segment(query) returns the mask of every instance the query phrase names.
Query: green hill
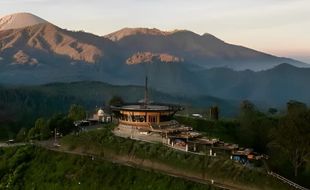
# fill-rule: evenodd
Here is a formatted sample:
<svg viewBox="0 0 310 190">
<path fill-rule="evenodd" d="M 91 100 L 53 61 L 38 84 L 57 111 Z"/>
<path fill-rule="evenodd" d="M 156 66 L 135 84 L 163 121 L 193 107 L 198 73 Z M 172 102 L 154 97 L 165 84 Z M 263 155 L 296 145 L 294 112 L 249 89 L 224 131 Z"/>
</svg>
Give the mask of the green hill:
<svg viewBox="0 0 310 190">
<path fill-rule="evenodd" d="M 207 185 L 204 185 L 156 173 L 110 163 L 98 160 L 93 160 L 88 157 L 53 152 L 31 146 L 25 146 L 17 148 L 8 148 L 0 149 L 0 189 L 29 190 L 43 189 L 47 190 L 52 189 L 70 190 L 77 189 L 87 189 L 91 190 L 104 189 L 110 190 L 131 189 L 143 190 L 148 189 L 156 190 L 165 189 L 177 190 L 188 189 L 218 189 Z"/>
<path fill-rule="evenodd" d="M 111 127 L 107 126 L 103 129 L 80 133 L 79 135 L 70 135 L 63 138 L 61 142 L 61 150 L 69 150 L 74 152 L 94 155 L 99 157 L 103 157 L 110 160 L 121 160 L 127 163 L 133 163 L 140 167 L 146 167 L 152 170 L 162 170 L 184 175 L 194 176 L 200 179 L 214 179 L 216 182 L 234 187 L 233 189 L 267 189 L 290 189 L 287 185 L 283 184 L 272 177 L 267 175 L 266 171 L 261 167 L 250 168 L 246 166 L 234 162 L 229 159 L 229 155 L 222 155 L 215 157 L 204 156 L 178 151 L 167 147 L 161 144 L 153 144 L 114 136 L 111 131 Z"/>
</svg>

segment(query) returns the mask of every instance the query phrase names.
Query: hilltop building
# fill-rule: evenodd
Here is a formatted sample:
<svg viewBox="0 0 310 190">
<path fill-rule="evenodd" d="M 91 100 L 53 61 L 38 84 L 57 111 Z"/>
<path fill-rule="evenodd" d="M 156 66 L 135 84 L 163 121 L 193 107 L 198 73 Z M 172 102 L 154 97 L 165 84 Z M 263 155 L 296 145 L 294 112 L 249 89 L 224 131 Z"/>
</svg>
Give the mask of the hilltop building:
<svg viewBox="0 0 310 190">
<path fill-rule="evenodd" d="M 174 120 L 173 117 L 176 112 L 183 110 L 183 107 L 170 104 L 160 104 L 150 103 L 148 96 L 147 79 L 146 77 L 144 99 L 140 103 L 132 104 L 128 104 L 120 106 L 112 106 L 111 108 L 114 114 L 118 119 L 118 125 L 113 131 L 114 134 L 121 137 L 150 142 L 160 142 L 172 148 L 188 152 L 189 151 L 197 154 L 209 152 L 210 156 L 216 156 L 216 153 L 226 153 L 231 155 L 231 159 L 238 161 L 242 163 L 248 163 L 245 161 L 252 159 L 260 159 L 261 157 L 256 156 L 250 152 L 243 153 L 245 152 L 239 149 L 238 145 L 226 143 L 217 139 L 210 139 L 197 132 L 193 131 L 192 127 L 183 125 Z M 218 107 L 213 107 L 212 118 L 216 120 L 218 119 Z"/>
<path fill-rule="evenodd" d="M 133 104 L 125 105 L 118 107 L 112 107 L 113 111 L 118 118 L 118 126 L 115 128 L 114 133 L 119 136 L 125 137 L 129 137 L 135 139 L 147 141 L 153 141 L 161 142 L 175 148 L 181 149 L 187 151 L 197 151 L 198 146 L 197 148 L 196 144 L 199 143 L 197 139 L 202 136 L 200 133 L 196 132 L 190 127 L 179 124 L 177 121 L 173 120 L 173 117 L 176 112 L 183 110 L 183 107 L 175 105 L 169 104 L 158 104 L 150 103 L 148 96 L 147 78 L 146 77 L 145 86 L 145 92 L 143 101 L 139 104 Z"/>
<path fill-rule="evenodd" d="M 87 129 L 84 127 L 92 127 L 97 126 L 103 123 L 111 123 L 112 121 L 112 116 L 110 114 L 106 113 L 100 108 L 92 115 L 92 117 L 84 119 L 85 120 L 74 121 L 74 125 L 82 130 L 83 130 Z"/>
<path fill-rule="evenodd" d="M 97 121 L 101 123 L 109 123 L 113 120 L 112 119 L 111 115 L 104 112 L 103 109 L 100 108 L 97 112 L 98 113 L 93 114 L 93 118 L 89 118 L 92 120 Z"/>
<path fill-rule="evenodd" d="M 151 132 L 155 130 L 167 128 L 172 128 L 170 129 L 178 128 L 178 123 L 173 120 L 173 115 L 178 111 L 184 109 L 180 106 L 165 104 L 151 104 L 148 98 L 147 79 L 146 77 L 145 86 L 145 94 L 144 98 L 142 102 L 138 104 L 131 104 L 125 105 L 118 107 L 111 107 L 118 117 L 119 123 L 118 128 L 127 128 L 134 129 L 140 131 L 147 132 Z"/>
</svg>

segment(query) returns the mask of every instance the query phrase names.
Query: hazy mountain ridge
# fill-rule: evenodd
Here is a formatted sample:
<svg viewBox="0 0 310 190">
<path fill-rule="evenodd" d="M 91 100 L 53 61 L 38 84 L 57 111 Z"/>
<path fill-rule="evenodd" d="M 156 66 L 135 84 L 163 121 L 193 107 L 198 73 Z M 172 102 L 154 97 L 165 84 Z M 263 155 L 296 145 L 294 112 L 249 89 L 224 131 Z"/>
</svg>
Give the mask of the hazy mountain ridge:
<svg viewBox="0 0 310 190">
<path fill-rule="evenodd" d="M 144 94 L 144 86 L 139 86 L 129 85 L 125 86 L 113 85 L 101 82 L 84 81 L 82 82 L 60 83 L 52 83 L 43 85 L 21 86 L 8 86 L 0 87 L 0 108 L 2 108 L 0 112 L 0 124 L 7 123 L 9 119 L 13 121 L 18 120 L 21 115 L 24 115 L 30 112 L 31 114 L 31 118 L 34 118 L 68 110 L 71 104 L 79 104 L 84 106 L 90 110 L 107 105 L 110 99 L 114 96 L 121 96 L 125 102 L 137 102 L 143 98 Z M 225 100 L 209 96 L 204 96 L 192 98 L 187 97 L 175 96 L 151 89 L 149 89 L 149 97 L 154 102 L 177 104 L 182 106 L 198 108 L 206 110 L 213 105 L 218 105 L 225 109 L 221 111 L 221 115 L 230 116 L 236 115 L 238 103 L 230 100 Z M 191 110 L 187 110 L 188 113 Z"/>
<path fill-rule="evenodd" d="M 163 32 L 157 29 L 125 29 L 126 33 L 117 32 L 109 36 L 112 40 L 89 33 L 68 31 L 49 23 L 41 23 L 17 29 L 5 30 L 0 30 L 0 82 L 8 84 L 42 84 L 54 82 L 91 81 L 101 81 L 119 85 L 143 85 L 145 75 L 149 75 L 151 87 L 160 91 L 184 97 L 210 95 L 221 98 L 237 100 L 248 99 L 276 104 L 282 104 L 291 99 L 297 99 L 302 101 L 309 102 L 310 94 L 307 90 L 306 86 L 310 76 L 309 69 L 301 68 L 280 64 L 285 62 L 297 66 L 307 66 L 306 64 L 290 59 L 277 57 L 247 48 L 226 43 L 210 34 L 199 35 L 189 31 L 184 30 L 168 32 Z M 162 64 L 169 62 L 174 64 Z"/>
<path fill-rule="evenodd" d="M 258 72 L 248 71 L 250 70 L 237 72 L 229 69 L 219 68 L 206 70 L 196 75 L 201 76 L 200 80 L 205 81 L 206 93 L 216 97 L 236 99 L 247 99 L 261 102 L 270 106 L 279 106 L 280 104 L 284 104 L 288 101 L 294 99 L 310 104 L 310 90 L 308 90 L 308 81 L 310 81 L 310 68 L 299 68 L 286 64 L 282 64 L 272 69 Z"/>
<path fill-rule="evenodd" d="M 286 102 L 292 99 L 301 101 L 310 104 L 310 91 L 308 87 L 308 81 L 310 81 L 310 69 L 303 69 L 284 64 L 280 65 L 273 69 L 259 72 L 248 71 L 236 71 L 226 68 L 215 68 L 202 71 L 189 71 L 185 69 L 184 63 L 174 64 L 165 64 L 164 66 L 159 63 L 156 64 L 129 65 L 112 75 L 105 74 L 104 76 L 100 75 L 101 72 L 97 72 L 95 67 L 83 67 L 85 72 L 93 73 L 93 75 L 86 76 L 81 73 L 79 75 L 69 72 L 62 73 L 62 77 L 58 78 L 54 77 L 54 71 L 47 72 L 41 76 L 36 73 L 43 73 L 38 69 L 33 69 L 31 74 L 27 74 L 19 72 L 20 81 L 16 78 L 9 80 L 13 76 L 0 75 L 0 81 L 5 81 L 1 83 L 13 83 L 25 84 L 27 80 L 32 79 L 28 84 L 32 84 L 33 80 L 39 83 L 35 84 L 42 84 L 54 81 L 78 81 L 85 80 L 108 81 L 113 84 L 131 85 L 129 84 L 143 85 L 144 78 L 147 71 L 149 79 L 150 87 L 164 93 L 186 98 L 191 97 L 200 97 L 207 95 L 224 99 L 239 101 L 246 99 L 256 102 L 262 105 L 279 107 L 285 105 Z M 43 76 L 50 79 L 45 81 L 40 81 Z M 198 101 L 207 101 L 202 98 Z"/>
<path fill-rule="evenodd" d="M 20 63 L 24 63 L 25 61 L 16 60 L 15 54 L 21 51 L 32 59 L 41 62 L 45 62 L 54 55 L 59 57 L 64 56 L 62 62 L 67 63 L 73 61 L 79 61 L 87 63 L 112 64 L 126 64 L 126 60 L 138 52 L 145 52 L 167 54 L 184 59 L 190 70 L 192 66 L 204 68 L 227 67 L 236 70 L 242 70 L 249 69 L 257 71 L 258 70 L 268 69 L 285 62 L 298 66 L 309 66 L 301 62 L 290 59 L 277 57 L 240 46 L 228 44 L 221 40 L 210 34 L 199 35 L 193 32 L 185 30 L 165 31 L 161 31 L 157 29 L 139 28 L 125 28 L 100 38 L 100 37 L 92 34 L 81 32 L 73 32 L 62 29 L 36 16 L 26 13 L 14 14 L 14 23 L 4 23 L 2 28 L 11 28 L 5 24 L 12 25 L 14 29 L 10 30 L 0 30 L 0 55 L 2 58 L 2 62 L 10 63 L 15 62 Z M 16 26 L 26 20 L 22 28 Z M 10 18 L 10 15 L 3 18 Z"/>
<path fill-rule="evenodd" d="M 170 54 L 178 57 L 182 57 L 188 64 L 190 68 L 193 65 L 204 68 L 223 67 L 227 67 L 236 70 L 243 70 L 248 69 L 256 71 L 260 70 L 269 69 L 282 63 L 289 63 L 298 66 L 309 66 L 299 61 L 278 57 L 240 46 L 229 44 L 221 40 L 210 34 L 200 35 L 190 31 L 185 30 L 181 30 L 167 33 L 153 29 L 145 30 L 141 33 L 141 28 L 126 28 L 108 35 L 106 37 L 113 39 L 117 39 L 119 40 L 114 40 L 118 45 L 124 49 L 127 57 L 137 52 L 151 52 L 155 53 L 158 52 Z M 155 35 L 153 30 L 155 30 Z"/>
</svg>

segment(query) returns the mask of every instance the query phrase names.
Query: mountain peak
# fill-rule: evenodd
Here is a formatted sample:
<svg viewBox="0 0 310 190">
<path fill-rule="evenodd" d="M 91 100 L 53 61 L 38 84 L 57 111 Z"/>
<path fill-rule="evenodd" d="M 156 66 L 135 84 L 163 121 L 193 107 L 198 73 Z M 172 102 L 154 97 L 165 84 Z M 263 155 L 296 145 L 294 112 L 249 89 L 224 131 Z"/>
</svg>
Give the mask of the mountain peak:
<svg viewBox="0 0 310 190">
<path fill-rule="evenodd" d="M 224 41 L 220 39 L 209 33 L 204 33 L 202 36 L 209 39 L 210 40 L 212 40 L 224 42 Z"/>
<path fill-rule="evenodd" d="M 105 37 L 113 41 L 118 41 L 126 37 L 134 35 L 148 35 L 161 36 L 165 36 L 173 34 L 177 32 L 184 31 L 184 30 L 163 31 L 162 31 L 156 28 L 124 28 L 122 29 L 104 36 Z"/>
<path fill-rule="evenodd" d="M 3 17 L 0 18 L 0 31 L 3 30 L 15 29 L 22 28 L 38 24 L 44 23 L 48 23 L 47 21 L 41 18 L 30 13 L 22 12 L 23 13 L 18 13 L 7 15 Z"/>
<path fill-rule="evenodd" d="M 278 65 L 273 68 L 273 70 L 278 70 L 282 71 L 289 70 L 294 70 L 299 68 L 291 64 L 287 63 L 282 63 Z"/>
</svg>

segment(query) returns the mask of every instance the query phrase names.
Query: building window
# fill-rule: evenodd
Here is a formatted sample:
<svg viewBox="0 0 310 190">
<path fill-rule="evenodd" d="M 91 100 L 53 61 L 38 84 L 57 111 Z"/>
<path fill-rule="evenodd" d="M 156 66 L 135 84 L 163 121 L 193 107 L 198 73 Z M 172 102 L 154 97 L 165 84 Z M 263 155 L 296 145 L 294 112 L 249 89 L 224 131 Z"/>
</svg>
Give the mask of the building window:
<svg viewBox="0 0 310 190">
<path fill-rule="evenodd" d="M 155 123 L 157 121 L 157 117 L 155 116 L 149 116 L 149 122 Z"/>
<path fill-rule="evenodd" d="M 145 122 L 145 116 L 140 116 L 139 119 L 140 122 Z"/>
<path fill-rule="evenodd" d="M 160 122 L 163 122 L 172 120 L 172 117 L 169 115 L 160 115 Z"/>
</svg>

